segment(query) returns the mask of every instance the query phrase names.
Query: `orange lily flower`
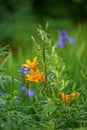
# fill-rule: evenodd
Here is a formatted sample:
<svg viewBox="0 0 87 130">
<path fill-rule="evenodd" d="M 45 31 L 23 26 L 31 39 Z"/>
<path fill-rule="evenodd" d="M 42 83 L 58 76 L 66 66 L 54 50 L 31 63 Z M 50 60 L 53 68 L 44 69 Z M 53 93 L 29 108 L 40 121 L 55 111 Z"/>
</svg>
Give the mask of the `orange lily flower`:
<svg viewBox="0 0 87 130">
<path fill-rule="evenodd" d="M 65 103 L 69 103 L 71 99 L 72 98 L 69 98 L 66 94 L 66 97 L 64 93 L 60 92 L 59 95 L 63 102 L 64 100 Z"/>
<path fill-rule="evenodd" d="M 35 70 L 31 69 L 30 72 L 30 74 L 26 74 L 26 80 L 28 80 L 34 82 L 39 82 L 41 80 L 43 82 L 45 82 L 43 76 L 42 76 L 44 72 L 39 72 L 38 68 Z"/>
<path fill-rule="evenodd" d="M 35 69 L 36 65 L 37 67 L 38 62 L 37 61 L 37 57 L 34 57 L 32 62 L 28 59 L 26 60 L 26 64 L 23 64 L 21 65 L 30 69 Z"/>
<path fill-rule="evenodd" d="M 64 100 L 65 103 L 69 103 L 76 95 L 80 95 L 80 93 L 78 92 L 74 92 L 70 94 L 66 95 L 64 93 L 60 92 L 59 95 L 63 102 Z"/>
</svg>

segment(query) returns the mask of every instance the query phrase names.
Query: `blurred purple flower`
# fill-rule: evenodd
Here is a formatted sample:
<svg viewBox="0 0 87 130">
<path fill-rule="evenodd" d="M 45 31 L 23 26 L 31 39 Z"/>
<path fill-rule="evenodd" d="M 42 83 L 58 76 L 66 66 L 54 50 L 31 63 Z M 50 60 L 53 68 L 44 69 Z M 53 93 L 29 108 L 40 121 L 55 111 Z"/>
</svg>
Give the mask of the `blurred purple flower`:
<svg viewBox="0 0 87 130">
<path fill-rule="evenodd" d="M 58 40 L 57 45 L 59 48 L 63 48 L 65 45 L 66 41 L 67 41 L 71 44 L 75 43 L 74 42 L 74 39 L 68 36 L 67 35 L 66 31 L 64 30 L 60 31 L 62 32 L 58 31 L 59 33 L 59 42 Z"/>
<path fill-rule="evenodd" d="M 0 95 L 4 94 L 4 93 L 1 89 L 0 91 Z"/>
<path fill-rule="evenodd" d="M 21 75 L 23 75 L 29 73 L 29 68 L 25 67 L 26 66 L 21 66 L 19 70 L 18 69 L 18 74 Z"/>
<path fill-rule="evenodd" d="M 31 97 L 34 95 L 34 91 L 32 90 L 26 90 L 26 96 Z"/>
<path fill-rule="evenodd" d="M 19 91 L 21 92 L 25 92 L 25 87 L 22 86 L 22 88 L 21 86 Z"/>
<path fill-rule="evenodd" d="M 26 96 L 28 97 L 32 97 L 34 95 L 34 91 L 30 89 L 27 89 L 23 86 L 21 86 L 19 90 L 19 92 L 24 93 L 22 92 L 26 92 Z"/>
</svg>

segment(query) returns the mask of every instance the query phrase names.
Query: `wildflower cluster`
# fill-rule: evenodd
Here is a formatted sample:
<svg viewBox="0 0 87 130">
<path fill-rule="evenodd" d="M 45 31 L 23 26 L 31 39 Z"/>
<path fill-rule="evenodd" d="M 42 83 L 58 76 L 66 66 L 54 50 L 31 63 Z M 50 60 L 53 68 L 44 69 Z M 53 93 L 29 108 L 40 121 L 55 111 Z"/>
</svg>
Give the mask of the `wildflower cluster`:
<svg viewBox="0 0 87 130">
<path fill-rule="evenodd" d="M 24 78 L 26 87 L 26 89 L 23 85 L 20 89 L 20 92 L 25 92 L 26 94 L 26 96 L 31 97 L 34 95 L 33 89 L 32 91 L 29 86 L 29 82 L 36 82 L 36 83 L 40 81 L 44 82 L 45 81 L 43 77 L 44 72 L 40 72 L 38 68 L 37 69 L 38 62 L 37 61 L 37 57 L 34 57 L 32 63 L 29 58 L 28 60 L 27 58 L 26 63 L 27 64 L 22 64 L 19 70 L 19 74 Z"/>
<path fill-rule="evenodd" d="M 26 64 L 22 64 L 21 66 L 27 69 L 29 69 L 29 73 L 26 73 L 25 77 L 26 81 L 39 82 L 41 80 L 43 82 L 44 82 L 43 73 L 45 72 L 39 72 L 39 69 L 35 67 L 38 65 L 37 58 L 38 57 L 34 57 L 33 62 L 32 62 L 28 59 L 27 61 L 26 59 Z M 25 70 L 24 69 L 24 71 L 25 71 Z"/>
<path fill-rule="evenodd" d="M 20 87 L 19 92 L 25 95 L 26 95 L 26 97 L 30 97 L 34 96 L 35 99 L 37 99 L 37 101 L 33 102 L 34 106 L 37 102 L 39 108 L 43 108 L 39 110 L 37 110 L 36 114 L 40 112 L 41 113 L 42 113 L 41 115 L 45 121 L 50 119 L 54 112 L 53 119 L 56 114 L 55 119 L 57 115 L 57 110 L 59 111 L 61 121 L 64 117 L 65 121 L 66 122 L 68 122 L 70 116 L 72 116 L 72 110 L 69 114 L 65 114 L 69 111 L 70 107 L 73 111 L 73 100 L 75 103 L 80 96 L 80 92 L 75 89 L 71 89 L 70 86 L 67 90 L 67 79 L 65 82 L 64 76 L 65 68 L 66 70 L 65 65 L 58 54 L 56 50 L 57 49 L 52 43 L 53 41 L 49 38 L 48 37 L 48 33 L 43 30 L 41 28 L 37 30 L 39 32 L 38 36 L 41 36 L 41 42 L 39 41 L 41 44 L 37 44 L 39 43 L 33 38 L 34 44 L 34 50 L 37 56 L 34 57 L 32 61 L 30 59 L 26 59 L 26 63 L 22 64 L 19 70 L 19 73 L 24 80 L 24 82 L 25 84 Z M 65 47 L 66 43 L 66 41 L 70 42 L 70 44 L 73 44 L 74 42 L 73 38 L 69 37 L 64 29 L 63 31 L 59 32 L 59 39 L 57 43 L 57 45 L 60 49 L 61 48 Z M 41 80 L 40 88 L 36 89 L 39 91 L 39 94 L 36 93 L 31 89 L 30 82 L 33 83 L 39 83 Z M 40 65 L 42 65 L 42 69 L 45 71 L 41 73 L 38 67 L 39 63 L 38 64 L 38 59 L 41 60 Z M 58 123 L 57 122 L 57 120 L 55 121 L 54 119 L 54 124 Z M 38 97 L 40 97 L 40 101 L 38 102 Z M 70 92 L 70 94 L 67 93 Z M 35 108 L 36 110 L 36 105 Z M 69 88 L 69 92 L 68 90 Z M 25 99 L 25 97 L 23 98 Z M 47 114 L 47 118 L 46 116 Z M 35 93 L 35 96 L 34 94 Z M 66 119 L 65 118 L 66 116 Z M 66 120 L 67 119 L 67 121 Z"/>
</svg>

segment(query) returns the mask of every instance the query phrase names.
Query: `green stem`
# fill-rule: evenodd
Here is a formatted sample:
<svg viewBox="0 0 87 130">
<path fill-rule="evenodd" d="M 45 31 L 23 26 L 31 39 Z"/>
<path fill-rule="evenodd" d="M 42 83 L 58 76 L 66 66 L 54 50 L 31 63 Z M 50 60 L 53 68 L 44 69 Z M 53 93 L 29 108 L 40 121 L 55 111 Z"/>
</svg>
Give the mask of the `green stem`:
<svg viewBox="0 0 87 130">
<path fill-rule="evenodd" d="M 45 51 L 44 42 L 43 44 L 43 57 L 44 65 L 45 77 L 46 82 L 47 80 L 47 73 L 46 60 Z"/>
<path fill-rule="evenodd" d="M 11 92 L 13 96 L 14 86 L 14 77 L 13 64 L 13 60 L 12 63 L 12 81 Z"/>
</svg>

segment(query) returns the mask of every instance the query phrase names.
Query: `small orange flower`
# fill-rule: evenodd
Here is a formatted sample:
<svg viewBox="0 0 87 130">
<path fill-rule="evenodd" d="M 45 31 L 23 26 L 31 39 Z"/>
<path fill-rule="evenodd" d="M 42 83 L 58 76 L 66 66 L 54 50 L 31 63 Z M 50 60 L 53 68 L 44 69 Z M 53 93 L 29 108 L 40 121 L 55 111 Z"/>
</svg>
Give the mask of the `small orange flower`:
<svg viewBox="0 0 87 130">
<path fill-rule="evenodd" d="M 67 96 L 74 98 L 72 97 L 75 97 L 75 93 L 73 91 L 72 93 Z"/>
<path fill-rule="evenodd" d="M 60 92 L 59 91 L 59 95 L 62 101 L 66 102 L 64 103 L 69 103 L 76 95 L 80 95 L 80 93 L 78 92 L 74 92 L 70 94 L 66 95 L 64 93 Z"/>
<path fill-rule="evenodd" d="M 39 82 L 41 80 L 43 82 L 45 82 L 43 76 L 42 76 L 44 72 L 39 72 L 38 68 L 34 70 L 32 69 L 30 70 L 30 74 L 26 74 L 26 80 L 28 80 L 34 82 Z"/>
<path fill-rule="evenodd" d="M 65 97 L 64 93 L 60 92 L 59 91 L 59 95 L 64 102 L 64 97 Z"/>
<path fill-rule="evenodd" d="M 32 62 L 28 59 L 26 60 L 26 64 L 23 64 L 21 65 L 30 69 L 35 69 L 36 65 L 37 67 L 38 62 L 37 61 L 37 57 L 34 57 Z"/>
<path fill-rule="evenodd" d="M 67 96 L 65 96 L 64 101 L 65 103 L 69 103 L 71 100 L 71 98 Z"/>
<path fill-rule="evenodd" d="M 63 102 L 64 100 L 65 103 L 69 103 L 71 100 L 71 98 L 67 95 L 63 94 L 65 93 L 60 92 L 59 95 Z"/>
</svg>

